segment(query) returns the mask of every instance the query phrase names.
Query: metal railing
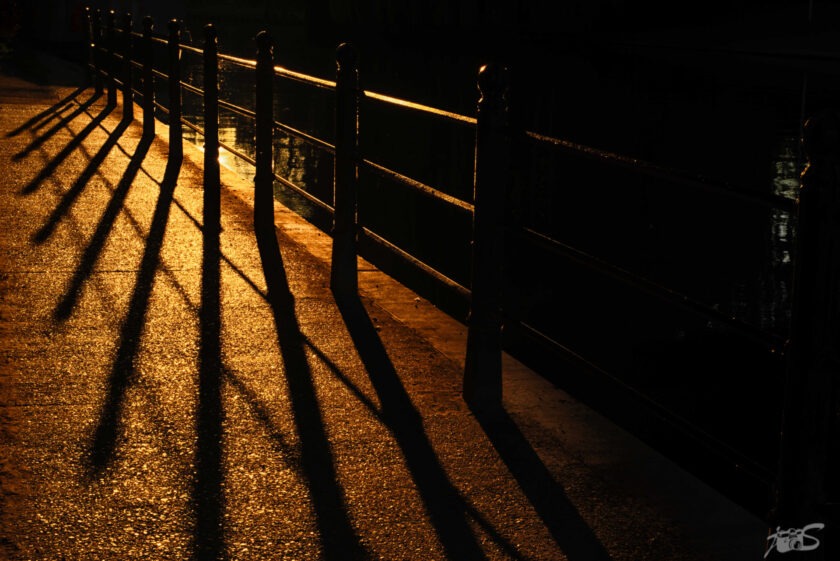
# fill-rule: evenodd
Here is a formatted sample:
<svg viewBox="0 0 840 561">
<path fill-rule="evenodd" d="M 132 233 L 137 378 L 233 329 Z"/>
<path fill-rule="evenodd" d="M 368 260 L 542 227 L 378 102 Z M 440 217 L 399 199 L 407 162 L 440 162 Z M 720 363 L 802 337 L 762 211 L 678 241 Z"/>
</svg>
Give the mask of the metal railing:
<svg viewBox="0 0 840 561">
<path fill-rule="evenodd" d="M 502 323 L 517 324 L 524 333 L 582 362 L 588 362 L 504 307 L 504 238 L 522 240 L 643 293 L 656 297 L 698 317 L 709 319 L 764 345 L 767 351 L 782 356 L 791 348 L 809 347 L 812 336 L 808 330 L 794 325 L 791 342 L 722 312 L 687 295 L 575 248 L 534 229 L 506 224 L 504 208 L 512 181 L 511 151 L 515 139 L 553 148 L 569 156 L 633 174 L 667 180 L 669 184 L 801 214 L 799 221 L 824 221 L 818 209 L 799 208 L 794 200 L 776 195 L 755 193 L 706 178 L 529 131 L 512 131 L 507 103 L 508 70 L 498 66 L 482 67 L 478 80 L 481 95 L 474 118 L 359 88 L 357 54 L 350 44 L 338 48 L 336 81 L 306 75 L 275 64 L 271 39 L 265 31 L 258 35 L 255 61 L 217 53 L 215 28 L 206 26 L 204 48 L 179 44 L 179 22 L 170 21 L 168 37 L 154 35 L 152 21 L 146 17 L 142 34 L 132 31 L 129 15 L 118 30 L 114 13 L 109 13 L 103 30 L 100 13 L 88 11 L 91 37 L 90 66 L 97 92 L 107 88 L 108 104 L 116 104 L 117 90 L 122 91 L 124 118 L 132 119 L 133 97 L 142 100 L 144 127 L 153 132 L 156 113 L 168 113 L 170 150 L 182 153 L 182 124 L 205 136 L 205 165 L 218 166 L 213 157 L 221 147 L 255 167 L 255 222 L 273 220 L 273 185 L 275 180 L 333 216 L 331 286 L 338 295 L 358 293 L 357 246 L 359 235 L 382 248 L 469 302 L 468 337 L 463 389 L 465 399 L 474 407 L 498 407 L 501 402 Z M 472 200 L 463 200 L 365 157 L 359 147 L 359 106 L 362 98 L 475 129 L 475 169 Z M 472 219 L 470 286 L 464 286 L 358 221 L 358 170 L 362 168 L 457 210 Z M 273 108 L 273 79 L 289 79 L 309 87 L 335 92 L 335 138 L 330 141 L 277 120 Z M 334 157 L 333 200 L 323 200 L 273 171 L 273 136 L 278 130 Z M 769 487 L 773 478 L 771 469 L 759 466 L 729 445 L 693 426 L 678 414 L 641 395 L 635 395 L 664 418 L 714 448 L 751 477 Z M 253 110 L 219 99 L 217 73 L 220 60 L 255 72 L 256 106 Z M 218 140 L 218 108 L 255 121 L 257 155 L 253 158 Z M 181 52 L 203 56 L 205 68 L 203 89 L 180 80 Z M 205 108 L 205 129 L 181 117 L 181 91 L 202 96 Z M 152 44 L 168 48 L 168 74 L 153 67 Z M 169 82 L 169 107 L 155 101 L 153 82 L 158 79 Z M 801 377 L 801 355 L 788 359 L 790 379 Z M 793 310 L 802 306 L 803 282 L 794 285 Z M 142 72 L 142 90 L 133 89 L 132 69 Z M 815 262 L 824 263 L 831 255 L 808 253 Z M 141 61 L 131 60 L 139 52 Z"/>
</svg>

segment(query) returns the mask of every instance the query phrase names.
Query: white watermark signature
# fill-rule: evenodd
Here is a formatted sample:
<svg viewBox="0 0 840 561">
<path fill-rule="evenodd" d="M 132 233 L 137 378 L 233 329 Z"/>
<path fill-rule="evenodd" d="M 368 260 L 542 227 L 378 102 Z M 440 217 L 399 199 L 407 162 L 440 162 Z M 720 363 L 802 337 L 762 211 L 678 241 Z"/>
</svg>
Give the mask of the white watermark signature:
<svg viewBox="0 0 840 561">
<path fill-rule="evenodd" d="M 812 523 L 800 529 L 791 528 L 783 530 L 779 527 L 776 528 L 776 532 L 767 537 L 768 542 L 769 540 L 768 548 L 764 556 L 765 560 L 774 549 L 780 553 L 786 553 L 792 551 L 798 551 L 802 552 L 814 550 L 818 548 L 820 544 L 820 539 L 807 533 L 812 530 L 822 530 L 826 524 L 820 523 Z"/>
</svg>

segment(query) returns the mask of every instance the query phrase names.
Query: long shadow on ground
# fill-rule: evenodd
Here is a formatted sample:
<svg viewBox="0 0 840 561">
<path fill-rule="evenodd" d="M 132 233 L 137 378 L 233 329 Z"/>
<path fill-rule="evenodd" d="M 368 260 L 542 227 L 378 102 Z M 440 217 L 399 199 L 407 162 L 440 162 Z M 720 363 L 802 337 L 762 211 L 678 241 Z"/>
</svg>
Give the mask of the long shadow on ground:
<svg viewBox="0 0 840 561">
<path fill-rule="evenodd" d="M 90 446 L 88 458 L 87 458 L 91 476 L 97 476 L 108 466 L 114 455 L 121 428 L 120 421 L 124 403 L 125 392 L 135 377 L 135 368 L 134 364 L 141 341 L 149 300 L 154 284 L 155 275 L 160 259 L 160 252 L 163 242 L 181 161 L 170 161 L 160 185 L 160 190 L 146 244 L 137 275 L 127 314 L 123 322 L 120 334 L 119 345 L 108 381 L 108 390 Z"/>
<path fill-rule="evenodd" d="M 198 400 L 196 414 L 195 480 L 192 497 L 196 525 L 193 546 L 193 558 L 197 561 L 220 560 L 226 558 L 225 543 L 226 526 L 224 522 L 225 500 L 223 489 L 224 476 L 223 455 L 223 433 L 224 411 L 222 401 L 222 383 L 223 369 L 221 347 L 221 249 L 220 245 L 221 217 L 220 186 L 217 179 L 218 170 L 211 174 L 205 169 L 203 208 L 201 302 L 199 312 L 200 339 L 199 343 Z"/>
<path fill-rule="evenodd" d="M 570 561 L 608 561 L 612 559 L 593 531 L 582 518 L 561 487 L 539 457 L 512 418 L 503 410 L 490 410 L 474 409 L 473 412 L 496 450 L 560 548 Z"/>
<path fill-rule="evenodd" d="M 35 115 L 22 124 L 5 135 L 8 138 L 16 136 L 27 130 L 37 130 L 45 125 L 53 119 L 59 117 L 62 112 L 69 107 L 72 103 L 87 87 L 83 86 L 78 88 L 56 103 L 52 106 Z"/>
<path fill-rule="evenodd" d="M 22 150 L 12 157 L 13 161 L 19 161 L 41 146 L 59 131 L 64 128 L 74 119 L 86 111 L 88 107 L 94 103 L 99 98 L 101 94 L 94 93 L 85 101 L 68 114 L 62 117 L 47 130 L 40 133 Z"/>
<path fill-rule="evenodd" d="M 299 328 L 294 305 L 294 298 L 290 291 L 273 223 L 273 215 L 267 215 L 265 220 L 256 220 L 256 234 L 263 270 L 268 288 L 268 297 L 273 312 L 284 369 L 287 380 L 294 420 L 300 439 L 300 464 L 309 487 L 322 547 L 322 559 L 329 561 L 347 561 L 367 559 L 369 554 L 360 543 L 359 538 L 350 520 L 343 491 L 338 479 L 329 441 L 304 348 L 305 340 Z"/>
<path fill-rule="evenodd" d="M 65 191 L 57 205 L 45 222 L 33 236 L 33 241 L 39 244 L 47 241 L 60 221 L 67 213 L 86 187 L 91 178 L 99 171 L 105 159 L 128 127 L 130 123 L 123 120 L 110 134 L 108 138 L 90 160 L 75 182 Z M 55 158 L 42 170 L 42 174 L 60 159 Z M 147 139 L 146 146 L 138 146 L 138 152 L 143 148 L 148 149 L 152 139 Z M 61 154 L 62 158 L 68 154 L 65 147 Z M 74 139 L 68 146 L 73 145 L 78 146 Z M 27 187 L 22 191 L 26 193 L 30 192 Z M 39 183 L 33 183 L 36 189 Z M 99 116 L 104 118 L 104 112 Z M 146 156 L 144 151 L 141 156 Z"/>
<path fill-rule="evenodd" d="M 454 561 L 464 559 L 477 560 L 488 559 L 469 525 L 469 518 L 473 518 L 489 532 L 499 545 L 515 558 L 521 558 L 515 548 L 490 528 L 467 503 L 449 479 L 424 429 L 421 416 L 404 387 L 361 301 L 354 297 L 336 297 L 341 314 L 380 401 L 383 420 L 390 429 L 402 451 L 406 464 L 417 487 L 433 526 L 449 559 Z"/>
<path fill-rule="evenodd" d="M 126 198 L 153 140 L 152 136 L 143 136 L 140 141 L 121 179 L 114 189 L 111 199 L 106 207 L 71 279 L 69 286 L 56 308 L 54 314 L 55 320 L 64 321 L 70 316 L 79 296 L 82 286 L 92 273 L 113 226 L 123 207 Z M 69 209 L 70 203 L 64 204 L 69 199 L 65 197 L 41 230 L 35 234 L 36 240 L 40 241 L 50 234 L 58 220 Z M 117 134 L 122 132 L 127 123 L 123 122 L 114 132 L 108 142 L 92 161 L 88 168 L 92 177 L 94 161 L 98 161 L 97 166 L 101 163 L 100 155 L 104 151 L 109 151 L 119 138 Z"/>
<path fill-rule="evenodd" d="M 46 179 L 52 175 L 59 166 L 75 149 L 79 147 L 90 134 L 110 113 L 114 108 L 106 105 L 82 130 L 75 134 L 68 144 L 62 148 L 63 149 L 45 163 L 37 175 L 21 189 L 20 194 L 26 195 L 35 192 Z M 69 192 L 81 191 L 87 182 L 81 183 L 82 175 Z M 111 134 L 117 134 L 117 137 L 122 134 L 122 129 L 119 132 L 115 131 Z M 100 97 L 96 93 L 93 97 Z M 68 202 L 72 203 L 72 199 Z"/>
</svg>

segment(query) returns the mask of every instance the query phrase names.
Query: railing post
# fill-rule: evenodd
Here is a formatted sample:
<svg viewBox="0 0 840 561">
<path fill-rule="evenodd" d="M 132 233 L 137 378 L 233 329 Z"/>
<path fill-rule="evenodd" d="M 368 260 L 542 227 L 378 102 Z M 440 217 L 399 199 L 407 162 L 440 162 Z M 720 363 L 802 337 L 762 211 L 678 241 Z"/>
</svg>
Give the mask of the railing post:
<svg viewBox="0 0 840 561">
<path fill-rule="evenodd" d="M 358 173 L 357 168 L 359 132 L 359 96 L 358 61 L 357 52 L 352 45 L 345 43 L 337 48 L 336 113 L 336 149 L 334 163 L 334 217 L 332 235 L 333 239 L 331 263 L 331 288 L 334 293 L 349 296 L 358 294 L 357 254 L 357 193 Z"/>
<path fill-rule="evenodd" d="M 123 103 L 123 120 L 132 121 L 134 117 L 133 110 L 132 55 L 132 15 L 126 12 L 123 17 L 123 32 L 122 45 L 123 65 L 122 69 L 123 81 L 123 91 L 122 95 Z"/>
<path fill-rule="evenodd" d="M 106 29 L 107 57 L 105 67 L 107 75 L 107 84 L 108 88 L 107 99 L 107 105 L 112 108 L 116 106 L 116 102 L 117 96 L 115 75 L 117 66 L 115 55 L 115 24 L 116 16 L 114 11 L 110 10 L 107 14 Z"/>
<path fill-rule="evenodd" d="M 784 554 L 793 548 L 794 533 L 800 530 L 801 545 L 813 547 L 799 549 L 795 558 L 817 561 L 840 558 L 840 522 L 838 508 L 840 501 L 840 488 L 835 481 L 840 465 L 840 422 L 837 415 L 840 407 L 840 264 L 840 119 L 833 112 L 810 119 L 804 127 L 803 142 L 809 163 L 802 175 L 798 204 L 798 219 L 792 291 L 791 322 L 778 479 L 766 559 L 789 559 Z"/>
<path fill-rule="evenodd" d="M 479 72 L 478 85 L 481 95 L 478 103 L 475 157 L 473 235 L 472 248 L 471 297 L 463 391 L 464 398 L 471 406 L 481 408 L 495 408 L 501 405 L 502 390 L 501 339 L 501 302 L 504 238 L 504 206 L 510 180 L 510 137 L 507 98 L 509 79 L 507 68 L 499 66 L 483 66 Z"/>
<path fill-rule="evenodd" d="M 274 65 L 272 40 L 268 32 L 262 31 L 256 36 L 257 46 L 256 91 L 256 165 L 254 207 L 254 217 L 255 227 L 258 231 L 262 228 L 273 228 L 274 223 L 273 166 L 273 89 Z"/>
<path fill-rule="evenodd" d="M 97 72 L 95 62 L 95 52 L 93 24 L 91 10 L 89 6 L 85 6 L 85 14 L 86 30 L 88 43 L 87 55 L 88 53 L 87 70 L 88 81 L 90 85 L 94 85 L 96 81 L 96 76 Z"/>
<path fill-rule="evenodd" d="M 102 94 L 103 90 L 103 79 L 102 74 L 105 69 L 103 67 L 102 46 L 102 34 L 101 9 L 95 9 L 92 15 L 91 30 L 92 42 L 93 46 L 92 55 L 93 63 L 95 71 L 94 82 L 95 92 L 97 96 Z"/>
<path fill-rule="evenodd" d="M 218 37 L 216 27 L 209 23 L 205 28 L 204 61 L 204 138 L 205 142 L 204 151 L 204 190 L 217 190 L 220 185 L 218 112 L 219 93 L 218 88 Z"/>
<path fill-rule="evenodd" d="M 153 61 L 153 47 L 152 34 L 154 25 L 153 20 L 150 16 L 145 16 L 143 20 L 143 53 L 142 57 L 143 63 L 143 123 L 144 135 L 149 137 L 154 136 L 155 130 L 155 101 L 154 84 Z"/>
<path fill-rule="evenodd" d="M 183 141 L 181 115 L 181 87 L 180 82 L 181 78 L 180 59 L 180 25 L 178 21 L 173 19 L 168 24 L 169 35 L 168 42 L 168 48 L 169 62 L 168 66 L 169 78 L 169 140 L 170 160 L 179 159 L 183 156 Z"/>
</svg>

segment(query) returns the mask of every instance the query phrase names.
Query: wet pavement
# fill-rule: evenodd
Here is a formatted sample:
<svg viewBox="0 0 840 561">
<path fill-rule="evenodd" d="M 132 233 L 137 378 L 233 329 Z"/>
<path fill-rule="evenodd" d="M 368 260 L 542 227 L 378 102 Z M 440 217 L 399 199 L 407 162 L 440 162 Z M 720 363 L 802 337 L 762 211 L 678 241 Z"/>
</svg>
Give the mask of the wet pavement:
<svg viewBox="0 0 840 561">
<path fill-rule="evenodd" d="M 336 302 L 329 288 L 329 238 L 278 204 L 276 236 L 255 237 L 250 184 L 224 169 L 218 201 L 202 189 L 201 152 L 187 145 L 181 167 L 169 162 L 164 126 L 155 138 L 142 138 L 142 125 L 120 122 L 121 108 L 109 111 L 92 90 L 45 86 L 0 75 L 0 390 L 0 486 L 0 556 L 8 559 L 455 560 L 743 560 L 762 557 L 766 525 L 507 356 L 505 360 L 505 413 L 490 416 L 471 412 L 459 396 L 465 329 L 365 262 L 361 264 L 362 299 Z"/>
</svg>

